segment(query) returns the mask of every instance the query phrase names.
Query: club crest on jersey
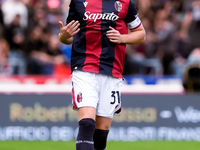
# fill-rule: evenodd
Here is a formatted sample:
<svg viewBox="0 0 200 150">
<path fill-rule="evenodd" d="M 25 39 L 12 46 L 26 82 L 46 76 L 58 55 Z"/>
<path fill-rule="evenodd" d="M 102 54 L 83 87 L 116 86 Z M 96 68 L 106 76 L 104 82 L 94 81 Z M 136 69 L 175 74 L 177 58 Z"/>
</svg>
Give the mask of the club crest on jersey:
<svg viewBox="0 0 200 150">
<path fill-rule="evenodd" d="M 80 91 L 77 96 L 77 101 L 78 103 L 82 102 L 83 96 L 82 98 L 82 93 Z"/>
<path fill-rule="evenodd" d="M 122 5 L 120 1 L 116 1 L 114 5 L 115 5 L 115 8 L 118 12 L 122 10 Z"/>
</svg>

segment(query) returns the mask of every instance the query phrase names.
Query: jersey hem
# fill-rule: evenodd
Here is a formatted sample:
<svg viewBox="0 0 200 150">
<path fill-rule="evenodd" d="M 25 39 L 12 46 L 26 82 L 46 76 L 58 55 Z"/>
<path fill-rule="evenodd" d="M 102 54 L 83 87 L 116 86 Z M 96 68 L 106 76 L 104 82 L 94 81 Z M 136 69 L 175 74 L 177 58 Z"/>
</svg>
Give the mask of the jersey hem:
<svg viewBox="0 0 200 150">
<path fill-rule="evenodd" d="M 116 78 L 118 78 L 123 79 L 123 77 L 121 73 L 118 77 L 118 75 L 116 76 L 104 73 L 101 73 L 97 72 L 99 73 L 92 71 L 85 70 L 79 69 L 76 69 L 72 70 L 72 72 L 76 70 L 88 72 L 93 73 L 105 75 L 110 76 Z"/>
</svg>

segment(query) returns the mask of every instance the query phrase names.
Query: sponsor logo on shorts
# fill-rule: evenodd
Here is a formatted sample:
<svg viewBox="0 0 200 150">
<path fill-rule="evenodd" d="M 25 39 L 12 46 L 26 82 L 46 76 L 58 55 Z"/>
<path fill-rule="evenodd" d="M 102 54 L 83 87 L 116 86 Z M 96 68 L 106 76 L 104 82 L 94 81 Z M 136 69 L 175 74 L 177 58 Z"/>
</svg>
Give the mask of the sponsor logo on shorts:
<svg viewBox="0 0 200 150">
<path fill-rule="evenodd" d="M 78 103 L 82 102 L 83 96 L 82 98 L 82 93 L 80 91 L 77 96 L 77 101 Z"/>
</svg>

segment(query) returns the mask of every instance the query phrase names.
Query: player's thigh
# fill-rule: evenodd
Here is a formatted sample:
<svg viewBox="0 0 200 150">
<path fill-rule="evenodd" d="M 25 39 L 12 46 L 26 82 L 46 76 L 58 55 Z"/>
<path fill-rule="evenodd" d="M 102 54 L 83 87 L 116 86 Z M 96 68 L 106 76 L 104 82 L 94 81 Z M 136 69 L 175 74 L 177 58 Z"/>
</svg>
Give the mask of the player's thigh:
<svg viewBox="0 0 200 150">
<path fill-rule="evenodd" d="M 98 129 L 105 130 L 109 130 L 110 126 L 111 126 L 112 118 L 109 118 L 100 116 L 96 116 L 96 124 L 95 128 Z"/>
<path fill-rule="evenodd" d="M 79 119 L 79 121 L 85 118 L 90 118 L 94 120 L 95 120 L 96 113 L 96 109 L 93 107 L 82 107 L 78 109 Z"/>
</svg>

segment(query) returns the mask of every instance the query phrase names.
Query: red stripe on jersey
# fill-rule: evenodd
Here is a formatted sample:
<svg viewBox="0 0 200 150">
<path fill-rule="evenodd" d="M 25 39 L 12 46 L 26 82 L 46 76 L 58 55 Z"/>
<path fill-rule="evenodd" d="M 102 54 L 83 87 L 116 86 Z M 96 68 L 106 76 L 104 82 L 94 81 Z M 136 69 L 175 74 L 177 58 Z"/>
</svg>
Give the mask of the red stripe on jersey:
<svg viewBox="0 0 200 150">
<path fill-rule="evenodd" d="M 126 45 L 124 44 L 116 44 L 115 49 L 115 61 L 113 63 L 113 68 L 112 72 L 113 76 L 121 78 L 123 77 L 118 75 L 121 75 L 123 72 L 124 63 L 125 55 Z M 118 13 L 119 18 L 120 19 L 116 20 L 116 31 L 117 29 L 120 33 L 121 34 L 127 34 L 128 32 L 128 28 L 126 24 L 122 19 L 123 18 L 125 18 L 127 14 L 129 3 L 130 0 L 118 0 L 121 2 L 122 6 L 122 11 L 121 9 Z"/>
<path fill-rule="evenodd" d="M 99 60 L 102 48 L 101 41 L 101 19 L 97 19 L 94 23 L 94 20 L 89 18 L 87 21 L 86 30 L 86 50 L 85 55 L 86 53 L 86 58 L 84 64 L 83 71 L 91 71 L 95 73 L 99 73 Z M 89 14 L 91 14 L 102 13 L 102 2 L 101 0 L 95 1 L 97 0 L 92 0 L 88 2 L 85 12 L 86 12 Z M 89 16 L 91 17 L 91 18 L 96 16 L 93 15 Z"/>
</svg>

